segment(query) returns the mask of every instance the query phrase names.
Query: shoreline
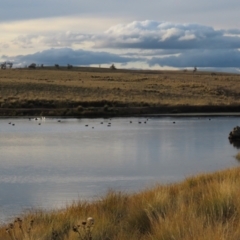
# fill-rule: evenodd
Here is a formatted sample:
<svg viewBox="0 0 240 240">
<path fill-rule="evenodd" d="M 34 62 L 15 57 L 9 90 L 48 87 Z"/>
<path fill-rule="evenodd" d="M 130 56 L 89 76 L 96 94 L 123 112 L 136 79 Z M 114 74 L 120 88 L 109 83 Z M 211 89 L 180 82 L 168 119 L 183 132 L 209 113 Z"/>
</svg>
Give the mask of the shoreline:
<svg viewBox="0 0 240 240">
<path fill-rule="evenodd" d="M 240 116 L 240 106 L 161 106 L 159 107 L 110 107 L 107 109 L 100 107 L 81 108 L 81 111 L 77 108 L 13 108 L 0 108 L 0 117 L 24 117 L 35 116 L 56 117 L 69 118 L 67 117 L 82 118 L 96 118 L 119 117 L 150 117 L 173 116 L 224 116 Z"/>
<path fill-rule="evenodd" d="M 66 206 L 65 208 L 57 210 L 33 210 L 22 214 L 8 223 L 1 224 L 0 229 L 0 239 L 15 239 L 24 240 L 26 235 L 31 239 L 45 239 L 45 236 L 53 236 L 56 232 L 60 239 L 76 239 L 78 231 L 81 232 L 81 224 L 86 224 L 84 219 L 94 219 L 95 221 L 91 231 L 91 239 L 112 239 L 112 236 L 117 236 L 118 239 L 129 239 L 136 240 L 141 238 L 145 240 L 154 239 L 160 239 L 164 236 L 182 240 L 185 239 L 193 239 L 195 235 L 200 239 L 209 239 L 219 239 L 223 237 L 227 239 L 232 239 L 233 234 L 237 234 L 237 239 L 240 234 L 239 230 L 240 222 L 238 217 L 240 213 L 238 191 L 240 180 L 240 167 L 236 167 L 209 173 L 201 173 L 194 175 L 174 184 L 158 184 L 151 188 L 130 194 L 122 192 L 109 191 L 102 199 L 93 203 L 78 201 Z M 22 224 L 20 229 L 18 222 Z"/>
</svg>

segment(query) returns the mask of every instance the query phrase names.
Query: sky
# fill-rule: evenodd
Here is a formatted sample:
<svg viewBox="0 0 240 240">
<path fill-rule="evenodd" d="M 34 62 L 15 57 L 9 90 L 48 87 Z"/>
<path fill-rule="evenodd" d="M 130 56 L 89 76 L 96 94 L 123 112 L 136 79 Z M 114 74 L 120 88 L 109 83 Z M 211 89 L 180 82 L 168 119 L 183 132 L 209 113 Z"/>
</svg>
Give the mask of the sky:
<svg viewBox="0 0 240 240">
<path fill-rule="evenodd" d="M 136 1 L 130 0 L 90 0 L 86 1 L 74 0 L 0 0 L 0 62 L 9 61 L 13 62 L 15 67 L 26 66 L 32 63 L 48 65 L 58 64 L 65 66 L 69 64 L 76 66 L 94 66 L 109 67 L 112 63 L 118 68 L 159 69 L 193 69 L 196 65 L 197 69 L 232 72 L 240 72 L 240 22 L 238 21 L 240 9 L 240 2 L 236 0 L 203 0 L 199 1 L 193 0 L 184 0 L 180 1 L 174 0 L 140 0 Z"/>
</svg>

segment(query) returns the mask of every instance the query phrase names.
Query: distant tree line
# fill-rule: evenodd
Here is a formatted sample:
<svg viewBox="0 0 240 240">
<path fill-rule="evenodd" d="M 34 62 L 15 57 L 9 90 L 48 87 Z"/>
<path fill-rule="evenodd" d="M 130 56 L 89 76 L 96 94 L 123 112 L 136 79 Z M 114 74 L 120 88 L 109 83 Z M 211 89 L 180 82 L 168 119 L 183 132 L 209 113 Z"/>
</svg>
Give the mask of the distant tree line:
<svg viewBox="0 0 240 240">
<path fill-rule="evenodd" d="M 11 69 L 13 67 L 13 63 L 11 62 L 5 62 L 1 64 L 0 63 L 0 68 L 3 69 L 7 69 L 7 68 Z M 35 63 L 31 63 L 31 64 L 24 66 L 27 68 L 32 69 L 36 69 L 37 67 L 40 68 L 44 68 L 44 64 L 38 64 L 38 65 Z M 66 65 L 67 69 L 72 69 L 73 67 L 73 65 L 69 64 Z M 117 69 L 113 63 L 110 67 L 111 70 L 115 70 Z M 60 68 L 60 65 L 58 64 L 54 64 L 54 67 L 58 69 Z M 101 66 L 102 65 L 99 65 L 99 69 Z M 196 71 L 195 69 L 194 71 Z"/>
<path fill-rule="evenodd" d="M 33 69 L 34 69 L 38 67 L 44 68 L 44 65 L 42 64 L 38 66 L 37 65 L 36 63 L 32 63 L 26 67 Z M 69 69 L 73 68 L 73 65 L 69 64 L 67 64 L 67 68 Z M 58 69 L 60 68 L 60 65 L 58 64 L 54 64 L 54 67 Z"/>
<path fill-rule="evenodd" d="M 13 65 L 13 63 L 11 62 L 5 62 L 0 65 L 1 69 L 5 69 L 10 68 L 11 69 Z"/>
</svg>

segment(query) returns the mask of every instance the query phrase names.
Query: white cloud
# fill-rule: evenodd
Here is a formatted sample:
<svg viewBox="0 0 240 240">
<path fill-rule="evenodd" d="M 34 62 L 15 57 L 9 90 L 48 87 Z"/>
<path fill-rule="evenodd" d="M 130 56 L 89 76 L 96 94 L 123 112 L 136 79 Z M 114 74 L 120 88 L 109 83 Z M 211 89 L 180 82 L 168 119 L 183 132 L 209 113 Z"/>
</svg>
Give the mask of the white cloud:
<svg viewBox="0 0 240 240">
<path fill-rule="evenodd" d="M 151 49 L 190 49 L 194 48 L 213 49 L 219 49 L 229 48 L 231 49 L 240 48 L 240 38 L 238 35 L 230 36 L 226 35 L 227 30 L 217 30 L 212 27 L 195 24 L 181 24 L 165 22 L 152 21 L 146 20 L 148 21 L 136 21 L 128 24 L 124 24 L 113 26 L 102 35 L 95 37 L 96 43 L 96 47 L 101 48 L 128 48 Z"/>
<path fill-rule="evenodd" d="M 186 32 L 184 36 L 179 37 L 179 41 L 191 40 L 196 39 L 196 36 L 193 34 Z"/>
<path fill-rule="evenodd" d="M 164 31 L 162 31 L 161 37 L 161 41 L 165 41 L 172 38 L 173 37 L 179 37 L 181 34 L 180 30 L 176 28 L 171 28 L 169 29 L 168 29 Z"/>
<path fill-rule="evenodd" d="M 103 32 L 113 24 L 115 24 L 123 20 L 117 18 L 109 20 L 109 18 L 81 17 L 72 16 L 74 17 L 60 17 L 44 19 L 38 19 L 7 22 L 0 22 L 0 28 L 1 36 L 5 36 L 0 41 L 1 46 L 8 45 L 8 48 L 1 47 L 2 53 L 7 55 L 26 54 L 33 53 L 33 47 L 35 51 L 41 51 L 49 47 L 70 47 L 81 48 L 85 47 L 89 48 L 94 43 L 87 43 L 84 39 L 90 38 L 91 34 L 99 34 Z"/>
</svg>

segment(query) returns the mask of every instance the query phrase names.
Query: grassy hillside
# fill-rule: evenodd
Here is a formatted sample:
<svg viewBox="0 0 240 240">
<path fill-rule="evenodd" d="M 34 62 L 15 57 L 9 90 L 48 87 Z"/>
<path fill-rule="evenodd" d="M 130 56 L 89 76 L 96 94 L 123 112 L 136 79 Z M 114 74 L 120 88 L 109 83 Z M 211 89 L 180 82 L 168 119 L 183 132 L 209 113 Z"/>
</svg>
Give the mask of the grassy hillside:
<svg viewBox="0 0 240 240">
<path fill-rule="evenodd" d="M 71 240 L 80 239 L 124 240 L 128 239 L 135 240 L 150 240 L 154 239 L 163 240 L 177 239 L 178 240 L 209 240 L 216 239 L 236 240 L 240 239 L 240 167 L 211 174 L 206 174 L 193 177 L 187 179 L 183 182 L 169 185 L 160 185 L 148 190 L 138 193 L 130 195 L 122 193 L 111 192 L 106 196 L 98 201 L 92 203 L 82 202 L 76 202 L 61 211 L 45 212 L 40 211 L 23 216 L 8 226 L 3 226 L 0 230 L 0 240 L 15 239 L 37 239 L 41 240 L 56 239 L 67 239 Z"/>
<path fill-rule="evenodd" d="M 185 71 L 145 71 L 123 70 L 115 70 L 100 68 L 74 68 L 70 69 L 62 68 L 58 69 L 50 68 L 39 69 L 9 69 L 0 71 L 0 115 L 52 115 L 73 116 L 102 115 L 106 114 L 117 115 L 145 113 L 178 112 L 231 111 L 237 111 L 240 104 L 240 75 L 228 74 Z"/>
</svg>

